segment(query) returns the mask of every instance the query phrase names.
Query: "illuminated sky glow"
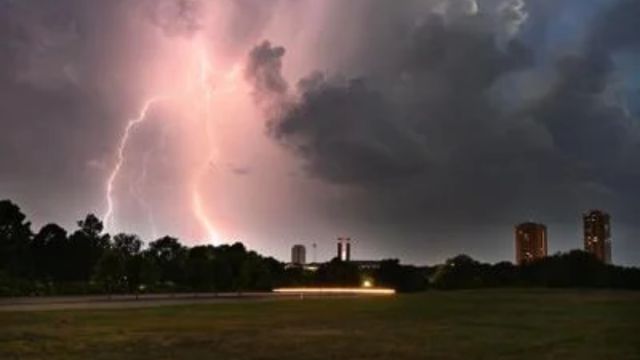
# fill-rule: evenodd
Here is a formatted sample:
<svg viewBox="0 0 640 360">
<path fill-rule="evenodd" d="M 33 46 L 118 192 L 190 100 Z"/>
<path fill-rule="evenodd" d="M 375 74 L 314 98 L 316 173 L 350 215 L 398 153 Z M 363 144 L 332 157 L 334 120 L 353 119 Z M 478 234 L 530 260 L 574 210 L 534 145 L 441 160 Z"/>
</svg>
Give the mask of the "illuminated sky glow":
<svg viewBox="0 0 640 360">
<path fill-rule="evenodd" d="M 141 0 L 0 0 L 0 161 L 0 197 L 17 201 L 33 221 L 34 229 L 52 221 L 71 229 L 88 211 L 102 216 L 110 232 L 136 232 L 148 241 L 168 233 L 190 244 L 242 242 L 253 249 L 285 260 L 293 243 L 318 244 L 318 260 L 333 256 L 336 236 L 352 237 L 354 258 L 398 257 L 408 262 L 434 263 L 462 252 L 486 261 L 513 260 L 513 224 L 531 219 L 549 224 L 550 252 L 581 248 L 580 215 L 589 208 L 603 208 L 613 215 L 613 259 L 621 264 L 640 264 L 639 226 L 640 200 L 640 78 L 639 7 L 634 0 L 591 1 L 581 0 Z"/>
</svg>

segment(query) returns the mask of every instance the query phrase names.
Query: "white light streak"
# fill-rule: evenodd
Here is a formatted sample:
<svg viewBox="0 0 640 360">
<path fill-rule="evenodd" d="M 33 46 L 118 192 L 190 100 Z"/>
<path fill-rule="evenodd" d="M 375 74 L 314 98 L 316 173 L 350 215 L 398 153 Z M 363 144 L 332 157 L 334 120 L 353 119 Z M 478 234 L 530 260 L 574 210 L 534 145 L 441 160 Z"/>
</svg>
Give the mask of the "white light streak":
<svg viewBox="0 0 640 360">
<path fill-rule="evenodd" d="M 205 194 L 201 189 L 210 171 L 215 168 L 219 157 L 215 142 L 214 131 L 212 122 L 215 115 L 213 111 L 214 102 L 221 97 L 229 96 L 236 91 L 237 78 L 241 68 L 237 64 L 231 67 L 227 73 L 215 73 L 212 60 L 209 55 L 204 39 L 200 38 L 193 42 L 193 71 L 184 78 L 189 85 L 187 89 L 180 91 L 172 98 L 179 102 L 185 99 L 194 99 L 198 105 L 190 104 L 195 106 L 195 115 L 203 126 L 206 139 L 206 151 L 202 156 L 202 160 L 190 174 L 190 180 L 187 185 L 190 192 L 189 202 L 192 214 L 206 234 L 208 242 L 216 244 L 221 240 L 215 225 L 211 220 L 207 212 Z M 154 97 L 145 101 L 137 117 L 128 121 L 118 144 L 116 162 L 106 181 L 106 198 L 107 208 L 103 217 L 105 228 L 112 231 L 115 227 L 116 195 L 116 182 L 126 161 L 126 150 L 134 129 L 145 121 L 151 108 L 158 102 L 164 100 L 164 97 Z M 142 195 L 141 188 L 146 178 L 149 154 L 145 156 L 141 175 L 136 183 L 129 185 L 133 196 L 147 213 L 147 219 L 155 234 L 156 228 L 152 209 Z"/>
<path fill-rule="evenodd" d="M 201 52 L 199 67 L 199 82 L 203 95 L 204 105 L 203 117 L 207 142 L 208 155 L 206 160 L 197 171 L 195 177 L 192 190 L 192 210 L 196 219 L 207 233 L 208 241 L 215 244 L 219 241 L 217 231 L 208 216 L 204 207 L 200 190 L 200 186 L 207 173 L 211 165 L 216 165 L 217 155 L 213 145 L 213 137 L 211 123 L 212 112 L 211 105 L 213 95 L 210 82 L 212 73 L 210 63 L 205 50 Z"/>
<path fill-rule="evenodd" d="M 125 151 L 132 132 L 134 128 L 145 121 L 151 107 L 157 103 L 165 100 L 165 97 L 155 97 L 145 101 L 137 117 L 128 121 L 118 147 L 117 154 L 117 160 L 115 165 L 107 180 L 106 193 L 107 205 L 107 209 L 103 217 L 104 224 L 106 229 L 109 229 L 113 227 L 114 202 L 113 196 L 114 188 L 114 183 L 118 176 L 125 161 Z"/>
<path fill-rule="evenodd" d="M 393 295 L 396 293 L 394 289 L 380 288 L 279 288 L 272 291 L 276 293 L 289 294 L 334 294 L 351 295 L 349 294 L 358 295 Z"/>
</svg>

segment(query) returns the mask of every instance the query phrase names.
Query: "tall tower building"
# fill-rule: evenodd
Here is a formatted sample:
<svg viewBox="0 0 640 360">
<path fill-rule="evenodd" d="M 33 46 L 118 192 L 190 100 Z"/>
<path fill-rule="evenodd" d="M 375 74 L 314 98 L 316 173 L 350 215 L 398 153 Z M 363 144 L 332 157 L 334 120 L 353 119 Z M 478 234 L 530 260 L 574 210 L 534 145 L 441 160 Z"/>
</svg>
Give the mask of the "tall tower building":
<svg viewBox="0 0 640 360">
<path fill-rule="evenodd" d="M 291 254 L 291 263 L 294 265 L 302 266 L 306 264 L 306 250 L 305 246 L 301 245 L 295 245 L 292 247 Z"/>
<path fill-rule="evenodd" d="M 548 247 L 547 230 L 546 226 L 542 224 L 527 222 L 516 226 L 515 230 L 516 264 L 521 265 L 537 260 L 541 259 L 547 256 Z"/>
<path fill-rule="evenodd" d="M 351 257 L 351 239 L 346 237 L 339 237 L 337 240 L 337 257 L 342 261 L 350 261 Z"/>
<path fill-rule="evenodd" d="M 600 210 L 591 210 L 584 214 L 583 215 L 584 237 L 584 246 L 586 251 L 594 255 L 599 260 L 607 264 L 611 264 L 611 238 L 610 215 Z"/>
</svg>

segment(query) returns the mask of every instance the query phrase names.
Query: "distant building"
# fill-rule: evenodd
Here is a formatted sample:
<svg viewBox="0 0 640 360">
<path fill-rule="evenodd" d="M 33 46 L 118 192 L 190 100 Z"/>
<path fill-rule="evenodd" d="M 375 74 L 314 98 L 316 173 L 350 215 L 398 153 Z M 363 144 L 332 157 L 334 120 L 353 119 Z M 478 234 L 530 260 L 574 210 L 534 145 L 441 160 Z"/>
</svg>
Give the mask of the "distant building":
<svg viewBox="0 0 640 360">
<path fill-rule="evenodd" d="M 357 260 L 355 261 L 351 261 L 351 263 L 357 266 L 359 270 L 363 271 L 372 270 L 377 270 L 380 268 L 382 261 L 378 260 Z"/>
<path fill-rule="evenodd" d="M 516 226 L 515 231 L 516 253 L 516 263 L 520 265 L 534 261 L 546 257 L 548 249 L 547 229 L 545 225 L 531 222 L 527 222 Z"/>
<path fill-rule="evenodd" d="M 599 260 L 607 264 L 611 264 L 611 238 L 610 215 L 600 210 L 591 210 L 584 214 L 583 215 L 584 237 L 584 246 L 586 251 L 594 255 Z"/>
<path fill-rule="evenodd" d="M 306 250 L 305 246 L 301 245 L 295 245 L 292 247 L 291 254 L 291 264 L 295 266 L 304 266 L 306 263 Z"/>
<path fill-rule="evenodd" d="M 379 269 L 382 263 L 380 260 L 352 260 L 351 245 L 352 239 L 347 237 L 337 237 L 337 260 L 348 262 L 362 271 L 369 272 Z M 308 263 L 306 261 L 306 248 L 302 245 L 294 245 L 291 249 L 291 262 L 284 265 L 288 269 L 293 268 L 302 269 L 306 271 L 315 272 L 324 265 L 329 264 L 315 261 Z M 316 248 L 315 242 L 313 245 L 314 253 Z"/>
<path fill-rule="evenodd" d="M 314 272 L 318 270 L 323 264 L 322 263 L 318 263 L 314 262 L 312 263 L 308 263 L 303 266 L 303 269 L 307 271 Z"/>
<path fill-rule="evenodd" d="M 346 237 L 339 237 L 337 240 L 337 258 L 342 261 L 350 261 L 351 259 L 351 239 Z"/>
</svg>

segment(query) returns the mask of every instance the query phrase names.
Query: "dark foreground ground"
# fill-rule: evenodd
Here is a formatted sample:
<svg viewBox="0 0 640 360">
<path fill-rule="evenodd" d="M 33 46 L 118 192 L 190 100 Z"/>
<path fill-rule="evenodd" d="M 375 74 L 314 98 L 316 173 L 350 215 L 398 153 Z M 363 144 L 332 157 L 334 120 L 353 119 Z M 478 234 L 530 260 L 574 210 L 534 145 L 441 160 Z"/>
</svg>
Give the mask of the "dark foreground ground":
<svg viewBox="0 0 640 360">
<path fill-rule="evenodd" d="M 0 312 L 0 359 L 42 358 L 47 359 L 315 359 L 640 359 L 640 293 L 592 291 L 508 290 L 437 292 L 381 298 L 356 298 L 267 301 L 245 301 L 132 309 L 43 311 L 33 312 Z"/>
</svg>

